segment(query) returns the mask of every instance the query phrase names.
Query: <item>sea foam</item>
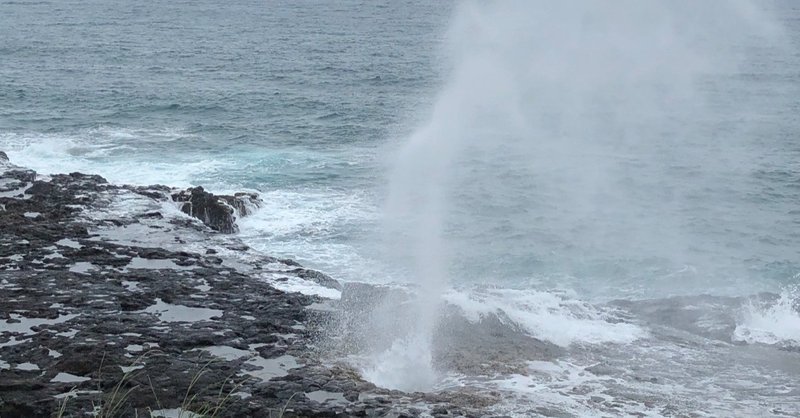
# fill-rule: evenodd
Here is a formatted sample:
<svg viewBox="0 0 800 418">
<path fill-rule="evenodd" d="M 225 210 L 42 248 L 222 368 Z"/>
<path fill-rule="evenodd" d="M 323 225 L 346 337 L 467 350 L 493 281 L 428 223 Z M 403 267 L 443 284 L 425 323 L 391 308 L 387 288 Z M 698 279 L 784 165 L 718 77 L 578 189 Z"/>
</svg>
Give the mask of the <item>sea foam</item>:
<svg viewBox="0 0 800 418">
<path fill-rule="evenodd" d="M 609 343 L 626 344 L 647 336 L 647 332 L 639 326 L 621 321 L 618 312 L 584 302 L 565 292 L 492 288 L 481 288 L 469 292 L 452 290 L 444 295 L 445 301 L 460 308 L 468 319 L 475 322 L 488 315 L 496 315 L 521 327 L 532 336 L 562 346 L 568 346 L 572 344 L 592 344 Z"/>
<path fill-rule="evenodd" d="M 743 308 L 742 316 L 734 331 L 733 340 L 751 344 L 758 343 L 772 345 L 800 346 L 800 289 L 796 287 L 783 289 L 776 301 L 763 303 L 749 301 Z"/>
</svg>

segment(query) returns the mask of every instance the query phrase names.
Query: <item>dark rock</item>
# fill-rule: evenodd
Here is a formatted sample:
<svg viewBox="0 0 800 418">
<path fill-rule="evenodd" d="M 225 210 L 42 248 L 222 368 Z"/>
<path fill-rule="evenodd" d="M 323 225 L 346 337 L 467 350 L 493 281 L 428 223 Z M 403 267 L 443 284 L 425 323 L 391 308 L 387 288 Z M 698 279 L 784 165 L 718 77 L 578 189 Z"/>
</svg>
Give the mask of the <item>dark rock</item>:
<svg viewBox="0 0 800 418">
<path fill-rule="evenodd" d="M 35 180 L 36 176 L 36 172 L 32 170 L 22 169 L 12 169 L 4 173 L 4 177 L 15 179 L 24 182 L 31 182 Z"/>
<path fill-rule="evenodd" d="M 25 191 L 26 194 L 45 197 L 53 193 L 59 189 L 53 184 L 49 182 L 37 181 L 30 187 Z"/>
<path fill-rule="evenodd" d="M 148 212 L 140 216 L 143 218 L 162 219 L 163 219 L 163 215 L 159 212 L 157 211 L 153 211 L 155 212 Z"/>
<path fill-rule="evenodd" d="M 291 259 L 281 259 L 277 261 L 279 261 L 284 264 L 288 266 L 291 266 L 302 267 L 302 265 L 296 261 Z"/>
<path fill-rule="evenodd" d="M 173 201 L 183 203 L 181 210 L 185 213 L 200 220 L 206 225 L 212 229 L 224 233 L 234 233 L 239 230 L 235 223 L 234 208 L 225 200 L 205 191 L 203 188 L 198 186 L 172 195 Z"/>
<path fill-rule="evenodd" d="M 436 415 L 448 415 L 448 411 L 446 407 L 442 406 L 436 406 L 431 410 L 431 414 Z"/>
<path fill-rule="evenodd" d="M 9 159 L 6 153 L 2 151 L 0 151 L 0 161 L 9 161 Z"/>
<path fill-rule="evenodd" d="M 40 389 L 44 387 L 44 384 L 38 379 L 21 378 L 19 379 L 6 379 L 0 380 L 0 393 L 14 391 L 31 391 Z"/>
<path fill-rule="evenodd" d="M 28 417 L 49 416 L 49 408 L 44 407 L 41 401 L 35 406 L 26 401 L 11 400 L 7 401 L 0 401 L 0 416 L 7 417 Z"/>
<path fill-rule="evenodd" d="M 316 283 L 322 286 L 342 291 L 342 286 L 339 282 L 327 275 L 318 271 L 307 269 L 300 268 L 290 271 L 299 277 Z"/>
<path fill-rule="evenodd" d="M 148 407 L 176 408 L 182 405 L 190 386 L 195 397 L 190 408 L 218 402 L 217 394 L 232 390 L 231 378 L 248 397 L 230 396 L 221 416 L 268 416 L 288 405 L 286 417 L 417 416 L 422 412 L 410 406 L 425 401 L 420 396 L 379 389 L 346 366 L 330 366 L 314 349 L 331 312 L 306 310 L 321 298 L 279 291 L 248 273 L 277 262 L 293 268 L 280 273 L 341 289 L 339 283 L 321 272 L 305 269 L 293 261 L 258 255 L 248 262 L 233 257 L 234 265 L 246 264 L 241 271 L 226 264 L 226 252 L 209 248 L 195 253 L 135 245 L 141 237 L 132 236 L 126 245 L 104 240 L 98 229 L 135 225 L 163 236 L 172 249 L 175 241 L 217 245 L 245 252 L 250 249 L 234 237 L 221 238 L 196 221 L 169 219 L 154 206 L 137 213 L 111 216 L 101 221 L 82 218 L 82 213 L 109 207 L 122 192 L 139 194 L 146 207 L 150 199 L 168 199 L 171 189 L 164 186 L 138 187 L 109 185 L 103 177 L 78 173 L 54 175 L 47 180 L 35 181 L 35 172 L 1 161 L 0 181 L 12 190 L 27 188 L 25 198 L 0 197 L 0 283 L 0 319 L 9 324 L 22 323 L 22 316 L 42 321 L 23 338 L 13 334 L 0 330 L 0 359 L 11 366 L 0 370 L 0 417 L 49 417 L 57 415 L 62 403 L 55 397 L 76 389 L 60 416 L 86 416 L 117 388 L 128 395 L 115 417 L 147 416 Z M 233 232 L 236 212 L 242 217 L 259 204 L 257 195 L 215 196 L 198 187 L 172 196 L 174 200 L 184 204 L 184 210 L 221 231 Z M 252 356 L 270 359 L 285 355 L 294 356 L 300 366 L 270 379 L 246 378 L 248 372 L 259 374 L 263 366 L 248 360 Z M 301 394 L 328 388 L 343 395 L 349 402 L 346 406 L 307 401 Z M 135 258 L 172 261 L 174 268 L 125 268 Z M 242 357 L 212 356 L 207 351 L 208 346 L 224 346 L 245 352 Z M 92 379 L 82 382 L 51 382 L 61 372 Z M 447 400 L 435 400 L 453 414 L 450 403 L 462 402 L 455 396 Z M 18 370 L 16 364 L 35 363 L 40 370 Z M 178 309 L 158 307 L 158 298 Z M 375 393 L 385 397 L 383 402 L 369 400 Z M 25 216 L 28 211 L 41 214 L 35 217 Z M 469 408 L 460 408 L 469 417 Z"/>
<path fill-rule="evenodd" d="M 218 197 L 224 200 L 237 211 L 238 215 L 241 217 L 247 216 L 253 213 L 254 209 L 261 207 L 264 202 L 254 193 L 248 193 L 240 192 L 235 194 L 232 196 L 223 195 Z"/>
<path fill-rule="evenodd" d="M 168 198 L 171 189 L 165 186 L 159 185 L 153 185 L 144 187 L 139 186 L 139 187 L 124 186 L 122 187 L 140 195 L 148 197 L 155 200 L 163 200 Z"/>
<path fill-rule="evenodd" d="M 225 245 L 225 249 L 226 248 L 233 251 L 246 251 L 250 249 L 250 247 L 245 244 L 239 243 L 235 244 L 231 244 Z"/>
</svg>

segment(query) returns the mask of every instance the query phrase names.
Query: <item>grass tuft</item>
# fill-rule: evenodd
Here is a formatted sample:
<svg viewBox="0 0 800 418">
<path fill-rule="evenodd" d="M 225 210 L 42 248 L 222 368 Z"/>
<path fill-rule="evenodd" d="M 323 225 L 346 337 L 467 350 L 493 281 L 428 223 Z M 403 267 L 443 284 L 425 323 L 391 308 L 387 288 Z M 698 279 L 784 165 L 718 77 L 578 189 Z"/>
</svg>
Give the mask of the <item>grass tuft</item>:
<svg viewBox="0 0 800 418">
<path fill-rule="evenodd" d="M 216 418 L 223 412 L 226 405 L 234 394 L 247 382 L 248 378 L 243 379 L 237 383 L 232 376 L 227 377 L 221 384 L 219 389 L 211 399 L 197 406 L 197 401 L 202 398 L 208 389 L 207 387 L 196 390 L 201 377 L 208 371 L 208 366 L 218 360 L 212 359 L 206 363 L 193 377 L 188 386 L 180 407 L 179 418 Z M 128 386 L 132 378 L 138 375 L 136 366 L 144 365 L 144 359 L 154 352 L 150 351 L 141 355 L 130 364 L 128 369 L 108 393 L 104 393 L 101 384 L 102 371 L 105 360 L 105 353 L 101 359 L 100 366 L 98 373 L 98 391 L 102 393 L 101 400 L 97 405 L 92 401 L 93 410 L 92 415 L 98 418 L 115 418 L 123 416 L 130 397 L 133 392 L 142 386 L 138 385 Z M 54 416 L 58 418 L 65 418 L 68 402 L 72 396 L 67 395 L 60 403 L 59 407 Z M 149 375 L 147 375 L 148 382 L 156 403 L 158 411 L 164 409 L 159 400 L 155 388 Z M 147 407 L 148 417 L 152 415 L 153 410 Z M 283 416 L 286 406 L 284 406 L 279 417 Z M 135 416 L 139 417 L 139 410 L 135 409 Z"/>
</svg>

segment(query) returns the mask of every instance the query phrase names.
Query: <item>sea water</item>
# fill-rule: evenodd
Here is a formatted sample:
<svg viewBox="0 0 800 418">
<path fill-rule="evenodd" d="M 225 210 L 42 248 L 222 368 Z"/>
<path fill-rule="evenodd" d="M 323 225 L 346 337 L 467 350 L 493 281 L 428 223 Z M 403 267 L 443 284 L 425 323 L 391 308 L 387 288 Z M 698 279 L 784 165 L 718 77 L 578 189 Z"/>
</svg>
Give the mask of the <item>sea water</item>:
<svg viewBox="0 0 800 418">
<path fill-rule="evenodd" d="M 659 2 L 597 2 L 238 1 L 221 4 L 203 0 L 139 3 L 116 1 L 0 1 L 0 147 L 14 162 L 47 173 L 75 171 L 97 173 L 116 183 L 200 185 L 217 192 L 257 190 L 266 204 L 257 214 L 239 220 L 241 239 L 270 255 L 293 258 L 343 281 L 409 284 L 428 299 L 418 300 L 422 328 L 392 340 L 362 368 L 365 376 L 385 386 L 431 390 L 456 378 L 431 365 L 431 338 L 441 306 L 455 306 L 472 322 L 497 313 L 529 335 L 564 348 L 568 353 L 554 361 L 530 363 L 527 373 L 475 381 L 463 376 L 460 384 L 489 386 L 509 392 L 507 411 L 531 415 L 528 402 L 575 415 L 609 413 L 598 399 L 617 400 L 628 413 L 796 414 L 800 336 L 797 291 L 800 269 L 800 51 L 800 8 L 793 1 Z"/>
</svg>

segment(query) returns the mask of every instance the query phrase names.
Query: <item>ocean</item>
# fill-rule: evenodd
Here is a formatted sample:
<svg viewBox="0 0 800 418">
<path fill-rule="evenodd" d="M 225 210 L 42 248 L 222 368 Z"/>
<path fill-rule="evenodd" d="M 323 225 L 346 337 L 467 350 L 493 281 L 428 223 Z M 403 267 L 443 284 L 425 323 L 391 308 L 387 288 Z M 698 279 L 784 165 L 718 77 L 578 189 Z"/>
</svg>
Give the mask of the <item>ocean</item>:
<svg viewBox="0 0 800 418">
<path fill-rule="evenodd" d="M 800 4 L 790 0 L 691 2 L 527 2 L 310 0 L 292 1 L 0 1 L 0 147 L 13 162 L 45 174 L 76 171 L 99 174 L 118 184 L 200 186 L 214 192 L 257 191 L 266 204 L 255 214 L 238 220 L 240 239 L 265 254 L 292 259 L 341 280 L 421 289 L 424 316 L 434 316 L 441 303 L 455 306 L 472 322 L 494 314 L 531 336 L 563 348 L 566 354 L 551 361 L 530 361 L 528 373 L 474 377 L 437 372 L 435 379 L 420 386 L 366 365 L 365 374 L 381 385 L 410 390 L 438 390 L 460 385 L 487 387 L 507 393 L 503 412 L 512 415 L 604 416 L 618 412 L 653 416 L 800 416 L 800 53 Z M 374 360 L 392 363 L 397 347 Z M 618 410 L 603 409 L 606 400 L 619 403 Z M 433 333 L 435 319 L 418 331 Z"/>
</svg>

